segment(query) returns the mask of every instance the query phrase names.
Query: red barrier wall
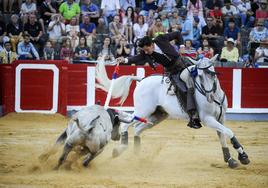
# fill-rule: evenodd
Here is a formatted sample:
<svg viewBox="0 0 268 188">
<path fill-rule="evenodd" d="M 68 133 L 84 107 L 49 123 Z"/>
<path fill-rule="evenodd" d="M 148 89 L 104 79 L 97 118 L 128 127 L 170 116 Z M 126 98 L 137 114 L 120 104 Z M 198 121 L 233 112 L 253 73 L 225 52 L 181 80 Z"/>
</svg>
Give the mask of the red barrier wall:
<svg viewBox="0 0 268 188">
<path fill-rule="evenodd" d="M 268 73 L 267 69 L 243 69 L 242 72 L 242 91 L 241 99 L 242 97 L 241 103 L 241 107 L 244 108 L 267 108 L 268 106 L 268 82 L 267 75 L 268 77 L 267 71 Z"/>
<path fill-rule="evenodd" d="M 34 64 L 55 65 L 59 71 L 58 106 L 57 112 L 64 114 L 66 114 L 67 106 L 84 106 L 89 105 L 87 99 L 88 93 L 95 92 L 95 102 L 101 101 L 100 102 L 103 106 L 106 98 L 106 92 L 99 90 L 88 91 L 88 77 L 95 75 L 88 75 L 88 66 L 93 66 L 95 65 L 79 64 L 69 64 L 64 61 L 17 61 L 10 65 L 0 65 L 0 102 L 3 106 L 4 113 L 14 112 L 15 108 L 15 87 L 16 76 L 15 71 L 19 64 Z M 233 92 L 233 75 L 234 73 L 232 68 L 216 68 L 216 71 L 220 73 L 218 76 L 222 87 L 226 94 L 228 99 L 228 107 L 232 108 L 233 101 L 232 97 L 237 90 L 241 91 L 241 108 L 249 108 L 268 109 L 268 80 L 265 78 L 268 74 L 268 69 L 242 69 L 241 88 L 235 88 Z M 21 75 L 20 108 L 23 110 L 48 110 L 52 108 L 53 88 L 53 70 L 49 70 L 34 68 L 22 69 L 20 73 Z M 162 74 L 163 70 L 160 65 L 155 72 L 150 66 L 120 66 L 120 76 L 133 74 L 135 76 L 137 72 L 137 68 L 143 68 L 145 71 L 145 76 L 153 74 Z M 132 97 L 136 82 L 132 83 L 129 96 L 123 105 L 124 106 L 129 107 L 133 106 L 133 101 Z M 106 66 L 108 77 L 111 78 L 114 70 L 114 66 Z M 112 99 L 109 106 L 118 106 L 118 99 Z"/>
</svg>

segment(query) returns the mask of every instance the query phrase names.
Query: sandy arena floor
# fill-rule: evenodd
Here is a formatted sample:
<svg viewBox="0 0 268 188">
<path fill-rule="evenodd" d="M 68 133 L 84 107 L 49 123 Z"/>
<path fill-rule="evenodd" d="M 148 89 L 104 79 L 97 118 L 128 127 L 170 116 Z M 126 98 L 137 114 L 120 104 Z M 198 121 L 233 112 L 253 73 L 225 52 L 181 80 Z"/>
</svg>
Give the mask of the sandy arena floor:
<svg viewBox="0 0 268 188">
<path fill-rule="evenodd" d="M 18 114 L 12 113 L 0 119 L 0 187 L 17 187 L 22 188 L 55 187 L 102 188 L 106 187 L 119 188 L 192 188 L 196 187 L 201 188 L 221 188 L 232 187 L 236 188 L 240 187 L 249 188 L 268 187 L 268 122 L 226 122 L 229 126 L 236 134 L 240 141 L 244 146 L 250 157 L 251 163 L 247 166 L 240 165 L 236 170 L 229 169 L 223 160 L 220 144 L 217 136 L 215 132 L 207 128 L 203 128 L 199 130 L 194 130 L 186 127 L 186 123 L 181 121 L 169 120 L 154 128 L 145 132 L 142 137 L 142 149 L 139 155 L 134 155 L 133 144 L 133 135 L 130 131 L 130 138 L 129 149 L 117 158 L 112 158 L 112 150 L 118 143 L 110 142 L 102 154 L 92 161 L 88 169 L 81 166 L 82 158 L 71 164 L 70 168 L 68 168 L 68 163 L 58 171 L 51 170 L 56 165 L 60 152 L 53 156 L 45 163 L 39 163 L 38 156 L 51 146 L 57 137 L 65 127 L 68 120 L 64 116 L 56 115 Z M 237 158 L 236 152 L 230 147 L 234 157 Z M 68 160 L 70 165 L 70 160 L 76 157 L 73 153 Z"/>
</svg>

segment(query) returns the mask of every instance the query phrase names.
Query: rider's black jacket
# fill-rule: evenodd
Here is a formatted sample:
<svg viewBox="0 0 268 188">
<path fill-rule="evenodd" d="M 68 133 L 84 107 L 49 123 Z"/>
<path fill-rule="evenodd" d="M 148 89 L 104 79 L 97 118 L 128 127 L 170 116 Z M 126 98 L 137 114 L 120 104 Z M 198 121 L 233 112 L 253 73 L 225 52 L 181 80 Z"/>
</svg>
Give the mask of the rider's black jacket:
<svg viewBox="0 0 268 188">
<path fill-rule="evenodd" d="M 175 49 L 169 42 L 176 39 L 179 44 L 183 44 L 183 39 L 181 34 L 178 30 L 177 32 L 173 32 L 157 36 L 153 41 L 161 50 L 164 53 L 162 54 L 154 51 L 151 55 L 145 54 L 143 50 L 138 55 L 131 57 L 128 58 L 128 63 L 132 64 L 133 63 L 135 64 L 136 62 L 143 63 L 149 63 L 151 67 L 154 67 L 155 63 L 157 63 L 163 65 L 165 69 L 165 71 L 172 74 L 180 72 L 185 68 L 187 67 L 187 63 L 186 65 L 181 59 L 178 53 Z"/>
</svg>

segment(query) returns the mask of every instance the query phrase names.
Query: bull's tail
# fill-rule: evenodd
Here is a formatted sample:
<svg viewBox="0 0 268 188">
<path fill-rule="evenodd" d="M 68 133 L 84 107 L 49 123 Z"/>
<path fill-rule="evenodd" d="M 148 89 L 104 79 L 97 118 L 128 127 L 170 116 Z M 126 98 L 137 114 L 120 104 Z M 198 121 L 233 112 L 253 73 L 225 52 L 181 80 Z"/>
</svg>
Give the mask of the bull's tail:
<svg viewBox="0 0 268 188">
<path fill-rule="evenodd" d="M 56 141 L 56 145 L 60 145 L 61 144 L 66 140 L 67 137 L 66 128 L 63 133 L 62 131 L 62 133 L 58 138 Z"/>
</svg>

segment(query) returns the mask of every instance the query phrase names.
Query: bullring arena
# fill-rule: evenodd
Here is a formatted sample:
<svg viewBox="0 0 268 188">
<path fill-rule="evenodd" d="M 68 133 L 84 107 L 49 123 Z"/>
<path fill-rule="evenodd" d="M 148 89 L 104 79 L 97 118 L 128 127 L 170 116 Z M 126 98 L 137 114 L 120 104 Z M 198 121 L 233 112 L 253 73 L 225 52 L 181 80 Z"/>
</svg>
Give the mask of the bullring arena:
<svg viewBox="0 0 268 188">
<path fill-rule="evenodd" d="M 154 128 L 144 132 L 141 137 L 142 143 L 140 153 L 135 152 L 133 148 L 133 131 L 130 127 L 129 148 L 120 156 L 112 159 L 112 150 L 120 143 L 111 141 L 105 148 L 103 153 L 91 162 L 87 169 L 82 166 L 82 158 L 78 158 L 73 152 L 69 157 L 66 164 L 57 171 L 53 170 L 56 164 L 62 148 L 46 162 L 40 162 L 38 157 L 49 149 L 66 126 L 68 121 L 66 110 L 70 111 L 82 106 L 86 106 L 93 102 L 92 97 L 103 104 L 105 93 L 97 91 L 93 94 L 87 92 L 93 87 L 89 84 L 92 80 L 85 76 L 93 72 L 89 67 L 68 65 L 64 63 L 44 68 L 44 64 L 40 63 L 41 70 L 33 70 L 26 61 L 21 67 L 21 63 L 5 66 L 5 72 L 1 76 L 2 101 L 4 116 L 0 118 L 0 187 L 90 187 L 94 188 L 111 187 L 117 188 L 146 187 L 168 188 L 183 187 L 204 187 L 209 188 L 242 187 L 249 188 L 268 187 L 268 121 L 227 121 L 226 125 L 232 129 L 243 145 L 249 156 L 251 163 L 245 166 L 240 164 L 236 169 L 230 169 L 223 160 L 221 148 L 216 132 L 205 127 L 198 130 L 191 129 L 186 126 L 187 122 L 179 120 L 166 120 Z M 244 114 L 252 110 L 253 114 L 259 112 L 266 113 L 267 101 L 259 101 L 253 94 L 261 94 L 260 89 L 250 95 L 245 95 L 244 89 L 251 91 L 253 86 L 257 87 L 259 82 L 255 81 L 252 85 L 256 73 L 259 79 L 268 74 L 263 69 L 255 73 L 251 70 L 232 69 L 222 69 L 226 76 L 233 79 L 220 79 L 229 101 L 229 113 L 237 113 L 244 110 Z M 235 90 L 239 87 L 229 84 L 234 80 L 239 80 L 239 70 L 243 75 L 245 70 L 249 77 L 240 77 L 240 81 L 244 84 L 241 88 L 239 103 Z M 59 91 L 55 92 L 55 78 L 58 68 L 60 76 L 58 81 Z M 122 74 L 126 74 L 126 69 L 130 72 L 136 72 L 133 67 L 121 68 Z M 237 153 L 228 142 L 232 156 L 237 160 Z M 20 75 L 20 90 L 13 86 Z M 40 75 L 40 80 L 31 79 L 36 74 Z M 128 98 L 126 109 L 130 106 L 132 101 Z M 62 75 L 69 71 L 69 80 Z M 79 92 L 74 93 L 74 83 L 80 83 L 75 87 Z M 54 88 L 53 92 L 43 95 L 49 89 Z M 9 76 L 15 82 L 5 82 Z M 30 92 L 32 103 L 27 103 Z M 47 79 L 49 84 L 39 84 Z M 108 72 L 112 73 L 113 67 L 109 67 Z M 267 95 L 265 88 L 261 96 Z M 65 89 L 62 82 L 68 82 Z M 262 79 L 261 85 L 268 83 Z M 116 104 L 116 100 L 112 100 L 111 105 Z M 244 83 L 252 81 L 249 85 Z M 55 100 L 55 94 L 59 100 Z"/>
</svg>

